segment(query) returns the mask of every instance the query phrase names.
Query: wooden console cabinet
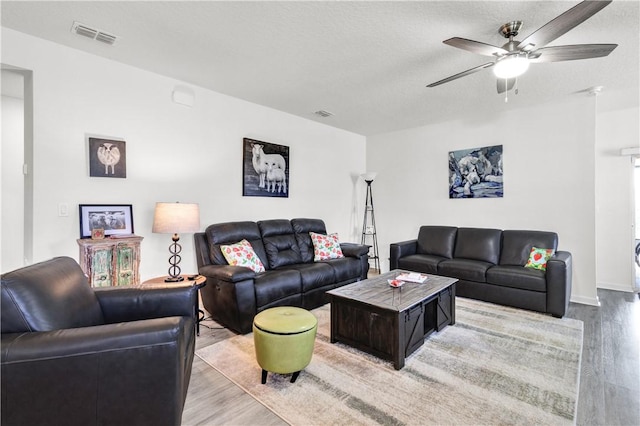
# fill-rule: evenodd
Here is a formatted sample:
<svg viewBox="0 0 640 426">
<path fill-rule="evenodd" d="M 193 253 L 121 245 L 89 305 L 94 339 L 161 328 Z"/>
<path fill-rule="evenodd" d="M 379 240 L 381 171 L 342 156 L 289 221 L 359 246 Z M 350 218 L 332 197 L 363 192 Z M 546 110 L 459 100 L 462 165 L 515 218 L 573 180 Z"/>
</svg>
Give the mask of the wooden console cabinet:
<svg viewBox="0 0 640 426">
<path fill-rule="evenodd" d="M 101 240 L 83 239 L 77 240 L 80 249 L 79 262 L 82 269 L 87 276 L 92 287 L 127 285 L 136 285 L 140 283 L 139 273 L 140 253 L 140 244 L 144 237 L 132 236 L 125 238 L 106 238 Z"/>
</svg>

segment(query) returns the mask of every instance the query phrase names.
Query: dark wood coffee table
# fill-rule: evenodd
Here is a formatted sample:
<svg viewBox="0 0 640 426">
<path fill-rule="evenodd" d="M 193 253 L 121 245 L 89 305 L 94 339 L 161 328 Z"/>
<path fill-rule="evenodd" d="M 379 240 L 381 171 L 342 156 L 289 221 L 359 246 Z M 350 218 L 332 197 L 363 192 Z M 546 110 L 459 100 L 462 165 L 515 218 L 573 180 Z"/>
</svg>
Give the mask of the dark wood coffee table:
<svg viewBox="0 0 640 426">
<path fill-rule="evenodd" d="M 432 275 L 428 275 L 428 280 L 421 284 L 408 282 L 398 289 L 389 286 L 388 281 L 403 272 L 410 272 L 402 270 L 394 270 L 375 277 L 338 288 L 327 292 L 331 303 L 331 343 L 341 342 L 384 359 L 392 361 L 396 370 L 403 368 L 406 358 L 423 344 L 425 338 L 434 331 L 439 331 L 446 326 L 455 324 L 455 284 L 457 279 Z"/>
</svg>

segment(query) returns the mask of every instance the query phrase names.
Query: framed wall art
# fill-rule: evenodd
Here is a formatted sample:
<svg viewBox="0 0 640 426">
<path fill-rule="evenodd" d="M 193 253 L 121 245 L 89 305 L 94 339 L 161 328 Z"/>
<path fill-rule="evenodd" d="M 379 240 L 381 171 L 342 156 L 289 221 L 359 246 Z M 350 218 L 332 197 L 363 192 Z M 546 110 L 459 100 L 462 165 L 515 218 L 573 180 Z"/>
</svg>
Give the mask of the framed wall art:
<svg viewBox="0 0 640 426">
<path fill-rule="evenodd" d="M 289 192 L 290 185 L 289 174 L 289 147 L 265 142 L 247 138 L 243 138 L 243 196 L 283 197 L 287 199 Z"/>
<path fill-rule="evenodd" d="M 128 236 L 134 233 L 132 206 L 131 204 L 122 204 L 118 205 L 112 204 L 95 205 L 79 204 L 80 222 L 80 238 L 91 238 L 93 230 L 100 229 L 104 230 L 104 237 L 115 236 Z"/>
<path fill-rule="evenodd" d="M 89 169 L 91 177 L 126 178 L 126 141 L 114 140 L 89 137 Z"/>
<path fill-rule="evenodd" d="M 503 198 L 503 145 L 492 146 L 454 151 L 449 152 L 449 198 Z"/>
</svg>

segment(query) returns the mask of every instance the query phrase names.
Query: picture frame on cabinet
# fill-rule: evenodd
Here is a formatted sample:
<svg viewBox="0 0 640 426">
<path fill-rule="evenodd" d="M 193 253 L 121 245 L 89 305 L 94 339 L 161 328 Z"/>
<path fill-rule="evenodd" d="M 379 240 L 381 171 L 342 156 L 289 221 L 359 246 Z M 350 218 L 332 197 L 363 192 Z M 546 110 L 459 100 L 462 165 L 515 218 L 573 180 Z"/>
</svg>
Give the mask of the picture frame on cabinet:
<svg viewBox="0 0 640 426">
<path fill-rule="evenodd" d="M 132 204 L 103 204 L 101 205 L 79 204 L 80 230 L 80 238 L 91 238 L 93 229 L 104 229 L 104 237 L 124 237 L 132 235 L 134 231 L 132 208 Z"/>
</svg>

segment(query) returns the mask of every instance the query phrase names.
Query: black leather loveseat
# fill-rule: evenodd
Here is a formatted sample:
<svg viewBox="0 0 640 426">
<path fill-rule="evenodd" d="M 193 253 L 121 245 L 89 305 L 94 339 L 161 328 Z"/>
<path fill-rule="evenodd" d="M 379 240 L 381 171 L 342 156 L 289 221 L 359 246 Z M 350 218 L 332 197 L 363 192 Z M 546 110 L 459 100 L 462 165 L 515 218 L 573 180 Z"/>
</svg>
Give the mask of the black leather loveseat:
<svg viewBox="0 0 640 426">
<path fill-rule="evenodd" d="M 262 310 L 276 306 L 295 306 L 312 309 L 329 302 L 324 292 L 343 285 L 367 278 L 368 270 L 368 246 L 349 243 L 340 243 L 344 258 L 314 262 L 314 247 L 309 233 L 327 234 L 323 220 L 302 218 L 289 220 L 283 219 L 221 223 L 208 226 L 205 232 L 195 234 L 198 272 L 207 278 L 207 285 L 200 291 L 204 306 L 216 321 L 240 333 L 247 333 L 251 331 L 254 316 Z M 266 270 L 258 274 L 245 266 L 229 266 L 221 251 L 221 245 L 236 243 L 244 239 L 249 241 Z"/>
<path fill-rule="evenodd" d="M 421 226 L 418 239 L 390 244 L 390 267 L 457 278 L 456 293 L 460 296 L 551 314 L 557 317 L 565 316 L 571 294 L 572 258 L 569 252 L 557 251 L 558 237 L 556 233 L 539 231 L 486 229 L 482 228 L 462 228 L 439 226 Z M 532 247 L 552 249 L 556 252 L 548 261 L 546 271 L 525 267 Z"/>
<path fill-rule="evenodd" d="M 91 288 L 79 265 L 71 258 L 60 257 L 3 274 L 1 281 L 1 375 L 1 424 L 6 425 L 180 425 L 191 372 L 195 340 L 195 307 L 197 294 L 194 286 L 151 289 L 132 287 Z"/>
</svg>

